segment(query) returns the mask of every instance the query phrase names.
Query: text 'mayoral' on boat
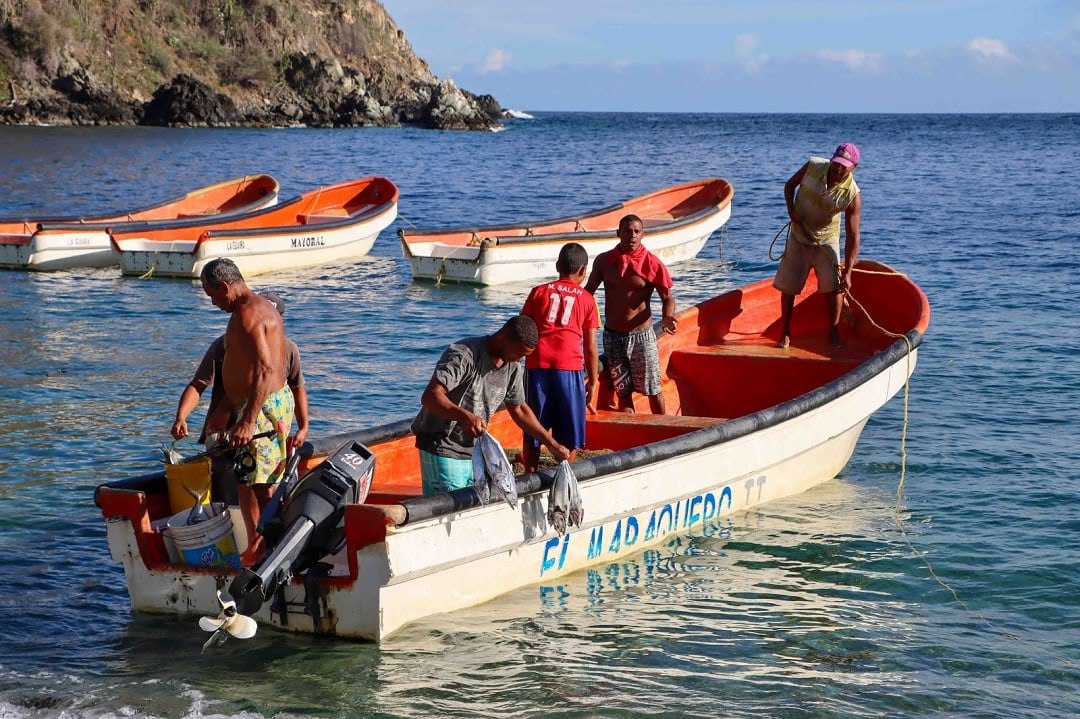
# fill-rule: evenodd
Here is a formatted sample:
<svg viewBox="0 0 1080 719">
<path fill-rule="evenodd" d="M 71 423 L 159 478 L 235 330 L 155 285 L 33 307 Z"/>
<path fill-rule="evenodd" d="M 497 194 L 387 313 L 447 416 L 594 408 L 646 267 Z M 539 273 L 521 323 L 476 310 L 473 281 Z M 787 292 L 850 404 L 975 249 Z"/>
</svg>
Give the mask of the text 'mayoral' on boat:
<svg viewBox="0 0 1080 719">
<path fill-rule="evenodd" d="M 414 278 L 492 285 L 552 276 L 560 248 L 568 242 L 577 242 L 587 250 L 591 260 L 617 243 L 616 231 L 621 217 L 633 213 L 642 219 L 645 233 L 642 244 L 668 265 L 696 257 L 714 231 L 720 229 L 730 218 L 733 189 L 727 180 L 711 178 L 668 187 L 588 214 L 515 225 L 449 229 L 400 229 L 398 233 L 404 255 L 409 262 Z"/>
<path fill-rule="evenodd" d="M 560 535 L 548 524 L 548 497 L 555 470 L 517 476 L 518 508 L 495 498 L 483 506 L 474 488 L 422 497 L 419 461 L 408 419 L 315 440 L 281 509 L 282 524 L 273 551 L 243 570 L 187 566 L 171 560 L 160 528 L 170 514 L 166 479 L 161 472 L 102 484 L 94 497 L 105 519 L 111 557 L 123 566 L 133 611 L 221 617 L 203 623 L 213 628 L 229 622 L 228 610 L 253 617 L 258 623 L 292 631 L 380 641 L 420 618 L 485 602 L 525 585 L 549 583 L 570 572 L 610 562 L 681 533 L 703 531 L 719 518 L 801 492 L 834 478 L 849 461 L 867 419 L 906 385 L 931 314 L 926 297 L 913 281 L 883 264 L 860 261 L 852 280 L 853 312 L 842 322 L 843 349 L 829 344 L 824 301 L 811 277 L 794 310 L 791 348 L 779 349 L 780 297 L 768 279 L 717 296 L 679 313 L 677 335 L 659 335 L 662 388 L 670 415 L 652 416 L 643 397 L 632 414 L 603 410 L 587 418 L 586 456 L 573 464 L 585 520 Z M 504 410 L 498 412 L 488 428 L 504 448 L 521 447 L 521 434 Z M 603 378 L 601 406 L 612 399 L 610 382 Z"/>
<path fill-rule="evenodd" d="M 382 177 L 368 177 L 321 188 L 282 202 L 275 206 L 233 218 L 207 221 L 199 224 L 181 223 L 109 228 L 122 272 L 128 275 L 197 278 L 205 264 L 215 258 L 230 257 L 246 276 L 281 270 L 323 265 L 364 256 L 369 252 L 378 234 L 393 222 L 397 215 L 399 190 L 391 181 Z"/>
<path fill-rule="evenodd" d="M 0 267 L 11 269 L 42 270 L 59 270 L 80 267 L 104 267 L 117 265 L 107 228 L 121 226 L 125 223 L 156 223 L 197 218 L 230 216 L 273 205 L 278 200 L 279 182 L 269 175 L 257 174 L 220 182 L 188 193 L 184 196 L 155 205 L 112 215 L 77 217 L 57 217 L 32 219 L 0 218 Z"/>
</svg>

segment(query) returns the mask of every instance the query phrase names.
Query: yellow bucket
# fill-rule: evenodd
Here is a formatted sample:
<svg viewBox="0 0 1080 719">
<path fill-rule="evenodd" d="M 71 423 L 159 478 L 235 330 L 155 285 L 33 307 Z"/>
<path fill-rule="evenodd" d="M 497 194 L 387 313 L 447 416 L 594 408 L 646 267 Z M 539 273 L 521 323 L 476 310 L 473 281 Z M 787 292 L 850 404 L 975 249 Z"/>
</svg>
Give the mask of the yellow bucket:
<svg viewBox="0 0 1080 719">
<path fill-rule="evenodd" d="M 210 494 L 207 490 L 211 481 L 211 461 L 209 457 L 203 457 L 195 461 L 181 464 L 165 464 L 165 472 L 171 510 L 174 514 L 183 510 L 192 508 L 195 503 L 195 499 L 185 488 L 200 494 L 205 492 L 203 504 L 210 504 Z"/>
</svg>

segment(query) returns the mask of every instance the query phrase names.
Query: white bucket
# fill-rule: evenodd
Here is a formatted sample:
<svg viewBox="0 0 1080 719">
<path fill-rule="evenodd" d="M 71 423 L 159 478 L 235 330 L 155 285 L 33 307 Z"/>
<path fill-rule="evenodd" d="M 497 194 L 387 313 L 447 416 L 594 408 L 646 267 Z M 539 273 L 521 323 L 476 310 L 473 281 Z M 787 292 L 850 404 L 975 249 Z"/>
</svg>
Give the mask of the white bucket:
<svg viewBox="0 0 1080 719">
<path fill-rule="evenodd" d="M 172 516 L 167 522 L 165 533 L 175 547 L 181 561 L 185 564 L 193 566 L 224 568 L 240 568 L 240 557 L 233 531 L 233 527 L 230 513 L 223 504 L 216 503 L 209 506 L 207 512 L 209 519 L 190 526 L 186 524 L 191 509 L 186 509 Z"/>
</svg>

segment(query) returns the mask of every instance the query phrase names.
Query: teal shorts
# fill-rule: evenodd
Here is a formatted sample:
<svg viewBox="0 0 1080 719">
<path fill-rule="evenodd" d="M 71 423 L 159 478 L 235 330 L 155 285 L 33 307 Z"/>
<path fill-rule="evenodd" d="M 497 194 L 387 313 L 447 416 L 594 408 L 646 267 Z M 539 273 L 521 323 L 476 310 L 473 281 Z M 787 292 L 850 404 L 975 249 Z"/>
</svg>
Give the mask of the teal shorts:
<svg viewBox="0 0 1080 719">
<path fill-rule="evenodd" d="M 419 449 L 423 491 L 423 496 L 429 496 L 467 487 L 471 487 L 473 483 L 473 467 L 471 459 L 460 459 L 438 456 Z"/>
</svg>

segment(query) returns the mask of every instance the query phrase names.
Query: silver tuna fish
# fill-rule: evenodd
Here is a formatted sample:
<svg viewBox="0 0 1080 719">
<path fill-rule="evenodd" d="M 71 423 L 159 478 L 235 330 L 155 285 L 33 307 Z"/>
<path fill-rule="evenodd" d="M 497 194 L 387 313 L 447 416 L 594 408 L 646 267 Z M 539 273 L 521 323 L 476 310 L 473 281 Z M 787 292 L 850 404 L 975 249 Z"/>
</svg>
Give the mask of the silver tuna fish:
<svg viewBox="0 0 1080 719">
<path fill-rule="evenodd" d="M 473 486 L 481 505 L 486 506 L 490 500 L 490 483 L 486 472 L 483 451 L 481 443 L 478 440 L 474 447 L 472 458 L 473 471 L 474 477 Z"/>
<path fill-rule="evenodd" d="M 583 517 L 583 506 L 576 477 L 568 461 L 564 460 L 558 465 L 548 498 L 548 507 L 547 518 L 549 523 L 560 536 L 566 533 L 568 524 L 580 528 Z"/>
<path fill-rule="evenodd" d="M 518 499 L 517 490 L 512 468 L 501 446 L 486 430 L 477 440 L 474 450 L 474 473 L 477 466 L 476 454 L 481 453 L 484 472 L 492 488 L 497 489 L 512 508 L 516 508 Z M 478 479 L 474 475 L 474 484 Z"/>
</svg>

